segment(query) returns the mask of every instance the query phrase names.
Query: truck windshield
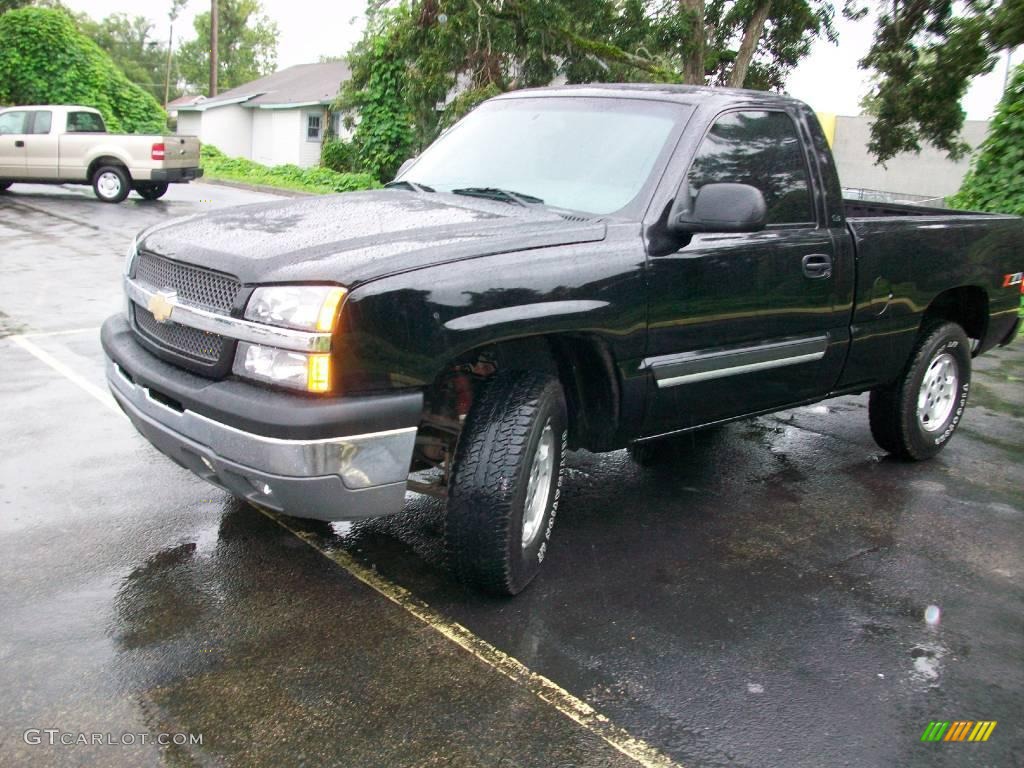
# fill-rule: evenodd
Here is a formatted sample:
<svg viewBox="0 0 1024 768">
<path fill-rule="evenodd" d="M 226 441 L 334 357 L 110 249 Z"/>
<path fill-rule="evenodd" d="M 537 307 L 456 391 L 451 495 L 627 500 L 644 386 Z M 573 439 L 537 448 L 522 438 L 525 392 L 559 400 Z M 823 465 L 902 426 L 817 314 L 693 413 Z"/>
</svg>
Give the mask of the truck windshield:
<svg viewBox="0 0 1024 768">
<path fill-rule="evenodd" d="M 541 200 L 547 205 L 594 214 L 608 214 L 626 207 L 642 190 L 674 129 L 688 113 L 688 108 L 664 102 L 620 98 L 542 97 L 499 100 L 483 104 L 430 146 L 398 180 L 443 192 L 457 191 L 500 199 L 506 190 L 522 201 Z"/>
</svg>

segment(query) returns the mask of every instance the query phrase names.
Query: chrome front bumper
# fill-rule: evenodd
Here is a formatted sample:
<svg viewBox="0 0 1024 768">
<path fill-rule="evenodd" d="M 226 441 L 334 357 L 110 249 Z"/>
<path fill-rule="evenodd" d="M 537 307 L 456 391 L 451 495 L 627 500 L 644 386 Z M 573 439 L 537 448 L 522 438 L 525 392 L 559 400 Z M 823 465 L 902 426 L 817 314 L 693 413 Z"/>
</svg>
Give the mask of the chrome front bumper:
<svg viewBox="0 0 1024 768">
<path fill-rule="evenodd" d="M 299 440 L 274 438 L 243 431 L 183 407 L 179 408 L 164 402 L 148 388 L 136 382 L 119 364 L 107 357 L 107 378 L 112 394 L 140 433 L 169 458 L 211 483 L 262 506 L 295 516 L 324 520 L 342 520 L 372 517 L 399 511 L 403 506 L 406 483 L 417 431 L 416 427 L 325 439 Z"/>
</svg>

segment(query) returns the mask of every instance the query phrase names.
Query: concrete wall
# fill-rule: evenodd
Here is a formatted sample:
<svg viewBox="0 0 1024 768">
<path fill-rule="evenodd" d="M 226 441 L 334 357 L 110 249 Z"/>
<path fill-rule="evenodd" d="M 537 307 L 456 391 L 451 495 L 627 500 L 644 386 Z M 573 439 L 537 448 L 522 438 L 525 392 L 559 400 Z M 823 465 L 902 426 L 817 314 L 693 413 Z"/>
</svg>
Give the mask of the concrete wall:
<svg viewBox="0 0 1024 768">
<path fill-rule="evenodd" d="M 870 136 L 870 116 L 850 117 L 838 116 L 836 120 L 833 148 L 841 183 L 844 188 L 860 188 L 898 194 L 939 198 L 951 195 L 958 191 L 964 176 L 970 168 L 970 157 L 954 163 L 945 153 L 926 145 L 919 154 L 903 153 L 886 162 L 886 166 L 876 165 L 867 149 Z M 962 137 L 975 149 L 984 139 L 988 129 L 988 121 L 966 121 Z"/>
</svg>

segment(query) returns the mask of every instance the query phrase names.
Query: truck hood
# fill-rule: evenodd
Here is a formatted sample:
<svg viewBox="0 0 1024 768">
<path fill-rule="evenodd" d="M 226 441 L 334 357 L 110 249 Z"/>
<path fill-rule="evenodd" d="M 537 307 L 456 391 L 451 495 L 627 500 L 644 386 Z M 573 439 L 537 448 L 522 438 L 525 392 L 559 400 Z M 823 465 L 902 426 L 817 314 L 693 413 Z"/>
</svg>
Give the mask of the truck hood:
<svg viewBox="0 0 1024 768">
<path fill-rule="evenodd" d="M 235 207 L 173 221 L 141 233 L 139 249 L 234 275 L 244 283 L 331 281 L 352 287 L 386 275 L 437 264 L 512 251 L 598 241 L 605 237 L 604 221 L 564 216 L 539 206 L 524 207 L 507 203 L 440 193 L 416 193 L 400 190 L 382 190 Z"/>
</svg>

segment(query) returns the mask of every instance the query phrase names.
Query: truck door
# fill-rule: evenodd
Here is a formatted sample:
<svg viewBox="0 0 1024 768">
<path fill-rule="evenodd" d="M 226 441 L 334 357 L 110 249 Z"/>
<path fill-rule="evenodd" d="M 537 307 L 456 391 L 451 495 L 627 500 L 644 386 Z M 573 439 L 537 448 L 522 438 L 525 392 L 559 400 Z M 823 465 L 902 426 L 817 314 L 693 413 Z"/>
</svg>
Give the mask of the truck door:
<svg viewBox="0 0 1024 768">
<path fill-rule="evenodd" d="M 26 174 L 29 178 L 52 179 L 58 178 L 58 132 L 53 124 L 53 113 L 49 110 L 37 110 L 30 113 L 27 136 L 25 141 L 26 163 Z"/>
<path fill-rule="evenodd" d="M 20 110 L 0 113 L 0 177 L 11 178 L 24 178 L 26 174 L 26 153 L 25 149 L 27 128 L 29 112 Z"/>
<path fill-rule="evenodd" d="M 706 183 L 718 182 L 746 183 L 761 189 L 768 207 L 768 226 L 761 232 L 742 234 L 697 234 L 674 251 L 649 257 L 649 349 L 642 366 L 651 373 L 645 433 L 649 435 L 793 404 L 827 394 L 838 377 L 846 352 L 847 314 L 838 310 L 832 265 L 838 254 L 831 230 L 822 223 L 826 209 L 812 182 L 812 157 L 806 150 L 792 116 L 787 110 L 758 108 L 729 111 L 718 116 L 696 150 L 686 175 L 691 197 Z"/>
</svg>

